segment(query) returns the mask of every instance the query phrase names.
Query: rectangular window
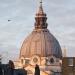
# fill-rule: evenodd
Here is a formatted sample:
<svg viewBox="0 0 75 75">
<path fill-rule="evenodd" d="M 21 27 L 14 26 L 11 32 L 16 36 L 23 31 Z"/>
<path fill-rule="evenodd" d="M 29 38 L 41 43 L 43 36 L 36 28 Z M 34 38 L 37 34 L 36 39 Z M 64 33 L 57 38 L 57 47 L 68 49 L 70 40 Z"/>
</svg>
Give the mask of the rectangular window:
<svg viewBox="0 0 75 75">
<path fill-rule="evenodd" d="M 70 73 L 69 74 L 69 75 L 73 75 L 73 72 L 72 72 Z"/>
<path fill-rule="evenodd" d="M 63 75 L 59 72 L 55 72 L 51 75 Z"/>
<path fill-rule="evenodd" d="M 69 58 L 68 61 L 68 66 L 73 66 L 73 58 Z"/>
</svg>

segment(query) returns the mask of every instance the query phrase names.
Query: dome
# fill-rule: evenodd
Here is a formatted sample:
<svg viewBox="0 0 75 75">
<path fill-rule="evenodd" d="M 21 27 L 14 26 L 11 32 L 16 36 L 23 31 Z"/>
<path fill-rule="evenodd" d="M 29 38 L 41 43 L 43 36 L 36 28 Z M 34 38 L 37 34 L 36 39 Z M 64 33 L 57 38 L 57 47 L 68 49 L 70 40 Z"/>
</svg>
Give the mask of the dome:
<svg viewBox="0 0 75 75">
<path fill-rule="evenodd" d="M 54 56 L 58 58 L 62 58 L 62 52 L 59 44 L 55 37 L 50 33 L 48 29 L 41 29 L 37 30 L 33 30 L 31 34 L 25 39 L 21 48 L 20 55 L 21 58 L 22 56 L 26 58 L 30 57 L 34 55 L 39 55 L 41 57 L 45 57 L 53 55 Z"/>
<path fill-rule="evenodd" d="M 26 58 L 30 57 L 34 55 L 38 55 L 42 57 L 52 56 L 52 55 L 58 58 L 62 58 L 62 52 L 59 44 L 56 38 L 51 34 L 47 28 L 48 24 L 46 22 L 47 18 L 46 15 L 43 10 L 42 6 L 42 2 L 40 2 L 40 5 L 38 13 L 36 13 L 35 22 L 35 28 L 32 32 L 24 41 L 21 48 L 20 53 L 20 57 L 25 57 Z"/>
</svg>

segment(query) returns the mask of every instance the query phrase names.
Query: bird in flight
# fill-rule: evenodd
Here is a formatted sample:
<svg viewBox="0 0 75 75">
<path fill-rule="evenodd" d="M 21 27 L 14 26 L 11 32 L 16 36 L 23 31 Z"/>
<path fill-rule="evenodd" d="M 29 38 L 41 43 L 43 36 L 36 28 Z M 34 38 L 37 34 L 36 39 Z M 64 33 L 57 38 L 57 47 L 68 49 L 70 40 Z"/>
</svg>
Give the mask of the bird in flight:
<svg viewBox="0 0 75 75">
<path fill-rule="evenodd" d="M 8 22 L 10 21 L 12 20 L 8 20 Z"/>
</svg>

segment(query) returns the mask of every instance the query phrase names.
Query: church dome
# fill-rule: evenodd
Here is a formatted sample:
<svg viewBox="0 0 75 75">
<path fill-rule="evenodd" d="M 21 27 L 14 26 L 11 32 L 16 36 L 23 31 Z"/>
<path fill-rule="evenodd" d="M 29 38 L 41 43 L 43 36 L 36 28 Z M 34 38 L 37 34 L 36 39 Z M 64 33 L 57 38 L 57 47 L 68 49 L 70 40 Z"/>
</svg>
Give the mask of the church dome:
<svg viewBox="0 0 75 75">
<path fill-rule="evenodd" d="M 40 5 L 38 13 L 36 14 L 35 21 L 36 21 L 35 24 L 35 28 L 32 32 L 24 41 L 21 48 L 20 53 L 20 57 L 28 58 L 33 56 L 34 55 L 39 55 L 41 57 L 54 56 L 61 59 L 62 57 L 62 53 L 61 48 L 58 41 L 57 40 L 49 31 L 47 28 L 48 24 L 46 22 L 47 18 L 45 13 L 44 12 L 42 7 L 42 3 L 40 3 Z"/>
<path fill-rule="evenodd" d="M 62 56 L 62 54 L 60 46 L 58 42 L 54 36 L 50 33 L 48 29 L 43 29 L 45 30 L 41 29 L 38 29 L 40 30 L 35 30 L 27 37 L 28 38 L 24 40 L 26 41 L 24 41 L 22 46 L 21 49 L 20 55 L 22 58 L 22 56 L 27 58 L 33 56 L 34 55 L 38 55 L 42 57 L 53 56 L 58 57 L 56 58 L 61 58 Z"/>
</svg>

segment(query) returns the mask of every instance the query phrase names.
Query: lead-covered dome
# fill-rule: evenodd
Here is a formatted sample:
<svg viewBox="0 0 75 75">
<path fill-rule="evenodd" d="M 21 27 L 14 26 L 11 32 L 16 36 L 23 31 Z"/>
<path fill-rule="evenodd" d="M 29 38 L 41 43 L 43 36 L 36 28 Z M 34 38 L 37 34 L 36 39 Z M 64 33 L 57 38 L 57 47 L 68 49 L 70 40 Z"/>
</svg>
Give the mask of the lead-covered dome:
<svg viewBox="0 0 75 75">
<path fill-rule="evenodd" d="M 45 13 L 44 12 L 42 7 L 42 3 L 40 3 L 40 5 L 38 13 L 36 14 L 35 21 L 36 21 L 35 24 L 35 28 L 32 32 L 24 41 L 21 48 L 20 53 L 20 57 L 25 57 L 26 58 L 30 57 L 34 55 L 38 55 L 42 57 L 53 56 L 57 57 L 58 58 L 62 58 L 62 52 L 59 44 L 55 37 L 51 34 L 47 28 L 47 26 L 48 26 L 46 22 L 47 18 Z"/>
</svg>

